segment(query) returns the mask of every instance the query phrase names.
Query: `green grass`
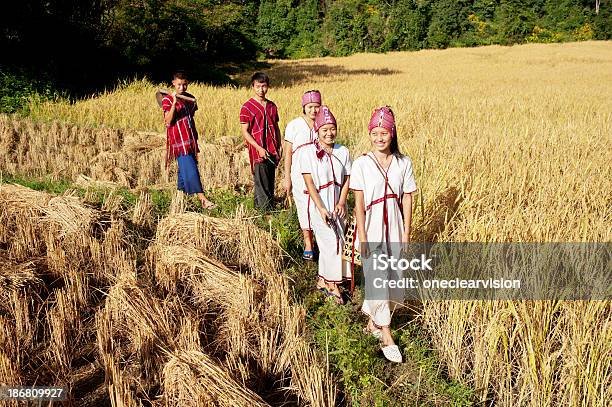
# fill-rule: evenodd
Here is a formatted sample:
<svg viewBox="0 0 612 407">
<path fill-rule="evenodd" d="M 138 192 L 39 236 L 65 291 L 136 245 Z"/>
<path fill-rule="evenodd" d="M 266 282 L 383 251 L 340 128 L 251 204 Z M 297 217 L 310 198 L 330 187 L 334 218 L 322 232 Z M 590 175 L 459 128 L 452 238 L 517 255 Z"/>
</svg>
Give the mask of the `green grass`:
<svg viewBox="0 0 612 407">
<path fill-rule="evenodd" d="M 360 302 L 341 306 L 336 305 L 333 300 L 324 298 L 312 288 L 316 277 L 316 265 L 306 267 L 307 271 L 302 273 L 309 283 L 301 283 L 297 301 L 303 302 L 307 309 L 307 325 L 317 348 L 328 357 L 334 374 L 339 378 L 348 405 L 361 406 L 471 406 L 475 397 L 472 389 L 452 381 L 448 378 L 430 344 L 414 317 L 407 311 L 394 317 L 394 326 L 399 327 L 392 332 L 406 362 L 400 365 L 387 362 L 379 349 L 378 341 L 374 337 L 362 333 L 367 321 L 360 310 Z M 357 288 L 355 298 L 361 298 L 361 291 Z"/>
<path fill-rule="evenodd" d="M 37 191 L 42 191 L 54 194 L 62 194 L 73 188 L 71 182 L 64 180 L 54 181 L 47 179 L 39 179 L 25 178 L 3 174 L 0 177 L 0 182 L 5 183 L 12 183 L 24 186 Z"/>
<path fill-rule="evenodd" d="M 257 226 L 271 233 L 291 259 L 286 261 L 285 272 L 292 282 L 294 300 L 307 308 L 307 324 L 312 342 L 319 351 L 328 358 L 332 372 L 339 378 L 344 404 L 358 406 L 470 406 L 475 398 L 473 390 L 452 381 L 447 376 L 426 337 L 411 312 L 404 312 L 394 317 L 394 335 L 406 362 L 398 365 L 385 361 L 376 339 L 361 332 L 367 321 L 360 311 L 360 301 L 339 306 L 314 289 L 317 272 L 317 264 L 301 260 L 302 244 L 302 235 L 294 209 L 279 209 L 267 214 L 254 210 L 252 196 L 225 190 L 207 191 L 207 196 L 219 206 L 208 215 L 231 218 L 235 216 L 237 210 L 242 207 L 245 213 Z M 139 196 L 129 189 L 81 188 L 66 180 L 35 179 L 28 177 L 3 175 L 0 181 L 18 184 L 40 191 L 56 194 L 72 191 L 83 198 L 87 197 L 87 203 L 100 207 L 112 193 L 122 196 L 121 209 L 126 210 L 133 208 Z M 169 213 L 173 190 L 149 190 L 152 198 L 154 219 L 158 220 Z M 195 197 L 189 197 L 186 204 L 187 210 L 199 212 L 204 211 Z M 153 233 L 154 229 L 144 233 L 135 230 L 137 236 L 146 237 Z M 144 238 L 135 243 L 145 249 L 148 239 Z M 358 287 L 355 295 L 356 299 L 361 298 L 361 292 Z"/>
<path fill-rule="evenodd" d="M 86 203 L 100 208 L 111 195 L 118 195 L 122 197 L 121 206 L 121 210 L 128 210 L 133 208 L 138 199 L 138 194 L 126 188 L 112 188 L 91 187 L 85 188 L 78 186 L 67 180 L 55 180 L 47 178 L 35 178 L 4 174 L 0 174 L 0 182 L 17 184 L 38 191 L 46 192 L 51 194 L 60 195 L 67 192 L 71 192 L 84 199 L 86 199 Z M 150 190 L 154 218 L 158 219 L 168 214 L 172 197 L 172 191 L 166 190 L 154 190 Z"/>
</svg>

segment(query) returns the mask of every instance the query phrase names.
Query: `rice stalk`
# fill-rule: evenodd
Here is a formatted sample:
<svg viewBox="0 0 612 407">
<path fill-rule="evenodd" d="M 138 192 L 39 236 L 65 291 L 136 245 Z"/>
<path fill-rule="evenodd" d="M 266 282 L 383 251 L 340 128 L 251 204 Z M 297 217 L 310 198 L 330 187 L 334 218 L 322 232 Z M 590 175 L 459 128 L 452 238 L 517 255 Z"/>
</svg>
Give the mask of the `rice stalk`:
<svg viewBox="0 0 612 407">
<path fill-rule="evenodd" d="M 153 221 L 153 216 L 152 212 L 153 208 L 150 193 L 144 188 L 140 193 L 133 210 L 132 221 L 135 224 L 142 227 L 151 228 Z"/>
<path fill-rule="evenodd" d="M 304 400 L 310 405 L 324 407 L 334 406 L 337 392 L 336 384 L 329 373 L 328 369 L 322 366 L 312 348 L 302 339 L 298 339 L 292 344 L 291 351 L 291 388 L 300 398 Z"/>
<path fill-rule="evenodd" d="M 16 185 L 0 183 L 0 243 L 6 244 L 9 257 L 18 261 L 41 255 L 44 251 L 44 241 L 38 237 L 44 227 L 42 219 L 47 202 L 51 199 L 51 195 Z"/>
<path fill-rule="evenodd" d="M 172 406 L 178 405 L 187 407 L 194 406 L 225 406 L 229 407 L 240 406 L 264 406 L 268 405 L 255 393 L 234 380 L 231 374 L 218 363 L 204 353 L 195 351 L 174 352 L 163 370 L 163 383 L 165 406 Z"/>
<path fill-rule="evenodd" d="M 49 343 L 47 351 L 50 355 L 49 359 L 53 363 L 55 375 L 64 379 L 68 378 L 74 347 L 78 342 L 78 338 L 82 328 L 79 313 L 78 301 L 73 290 L 68 288 L 55 291 L 55 303 L 46 315 L 46 322 L 50 332 L 49 339 Z"/>
</svg>

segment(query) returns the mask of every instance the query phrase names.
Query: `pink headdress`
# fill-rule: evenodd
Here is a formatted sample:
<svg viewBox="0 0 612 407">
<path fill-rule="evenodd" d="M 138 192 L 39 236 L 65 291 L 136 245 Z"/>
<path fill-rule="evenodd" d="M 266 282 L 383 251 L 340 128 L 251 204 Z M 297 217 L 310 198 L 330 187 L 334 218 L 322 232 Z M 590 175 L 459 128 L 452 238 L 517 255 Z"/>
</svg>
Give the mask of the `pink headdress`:
<svg viewBox="0 0 612 407">
<path fill-rule="evenodd" d="M 379 127 L 383 128 L 387 130 L 391 133 L 392 137 L 396 137 L 396 130 L 394 114 L 390 107 L 384 106 L 375 109 L 370 120 L 368 127 L 368 133 L 374 128 Z"/>
<path fill-rule="evenodd" d="M 321 106 L 321 107 L 315 118 L 314 123 L 313 130 L 318 133 L 319 128 L 327 124 L 331 124 L 336 125 L 336 120 L 332 113 L 327 106 Z"/>
<path fill-rule="evenodd" d="M 302 97 L 302 107 L 309 103 L 317 103 L 320 105 L 322 101 L 321 93 L 317 90 L 311 90 L 305 92 Z"/>
</svg>

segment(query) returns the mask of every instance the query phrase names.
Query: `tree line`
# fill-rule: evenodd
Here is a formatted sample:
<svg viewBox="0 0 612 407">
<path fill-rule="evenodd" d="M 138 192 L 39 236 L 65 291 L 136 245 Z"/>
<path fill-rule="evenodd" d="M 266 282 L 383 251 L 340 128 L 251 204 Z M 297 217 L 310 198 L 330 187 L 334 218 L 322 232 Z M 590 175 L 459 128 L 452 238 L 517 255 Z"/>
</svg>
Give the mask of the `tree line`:
<svg viewBox="0 0 612 407">
<path fill-rule="evenodd" d="M 374 52 L 532 42 L 556 42 L 595 39 L 610 39 L 612 35 L 611 0 L 257 0 L 224 0 L 22 0 L 3 5 L 5 17 L 0 35 L 0 57 L 2 101 L 20 88 L 49 92 L 49 84 L 74 94 L 91 92 L 116 83 L 117 79 L 146 76 L 154 80 L 167 79 L 170 71 L 181 68 L 189 71 L 195 79 L 216 83 L 228 81 L 228 74 L 261 57 L 276 58 L 297 58 L 323 56 L 343 56 L 358 52 Z"/>
<path fill-rule="evenodd" d="M 316 56 L 343 56 L 358 52 L 376 52 L 500 44 L 505 45 L 528 42 L 557 42 L 596 39 L 610 39 L 612 34 L 612 18 L 609 1 L 581 0 L 343 0 L 330 1 L 310 0 L 262 0 L 259 4 L 257 26 L 257 43 L 260 49 L 269 56 L 296 58 Z"/>
</svg>

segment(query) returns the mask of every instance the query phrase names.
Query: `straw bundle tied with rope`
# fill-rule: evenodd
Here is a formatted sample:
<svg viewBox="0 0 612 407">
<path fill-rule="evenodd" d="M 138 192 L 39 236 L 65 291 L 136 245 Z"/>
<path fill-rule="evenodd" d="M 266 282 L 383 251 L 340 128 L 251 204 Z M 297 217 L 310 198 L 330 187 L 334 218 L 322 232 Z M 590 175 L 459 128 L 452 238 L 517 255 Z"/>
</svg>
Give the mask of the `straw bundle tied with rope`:
<svg viewBox="0 0 612 407">
<path fill-rule="evenodd" d="M 264 361 L 261 353 L 262 345 L 260 342 L 262 332 L 266 332 L 272 329 L 266 322 L 264 318 L 265 303 L 252 298 L 250 304 L 240 304 L 240 299 L 247 299 L 254 296 L 252 291 L 247 290 L 253 287 L 252 280 L 246 280 L 250 283 L 243 284 L 244 292 L 230 303 L 227 303 L 222 313 L 223 320 L 219 328 L 215 341 L 219 345 L 226 350 L 228 358 L 232 359 L 248 358 L 260 367 L 258 371 L 272 375 L 276 374 L 269 364 L 263 363 Z M 264 343 L 263 348 L 266 347 Z"/>
<path fill-rule="evenodd" d="M 135 278 L 137 274 L 137 258 L 135 238 L 123 219 L 119 218 L 112 221 L 110 227 L 105 230 L 101 241 L 96 239 L 92 239 L 90 244 L 92 256 L 93 277 L 101 282 L 112 284 L 123 275 L 131 276 Z"/>
<path fill-rule="evenodd" d="M 58 243 L 62 240 L 69 237 L 75 241 L 80 241 L 79 247 L 86 249 L 88 245 L 87 238 L 91 232 L 91 228 L 100 215 L 97 211 L 82 204 L 79 199 L 73 196 L 64 196 L 52 197 L 46 193 L 34 191 L 28 188 L 9 184 L 0 184 L 0 237 L 0 241 L 8 245 L 8 251 L 11 258 L 20 259 L 42 255 L 45 251 L 45 247 L 51 242 Z"/>
<path fill-rule="evenodd" d="M 113 281 L 117 272 L 135 273 L 135 247 L 131 234 L 120 217 L 115 217 L 110 221 L 108 213 L 99 211 L 82 203 L 80 199 L 69 192 L 65 195 L 53 197 L 48 194 L 12 184 L 0 184 L 0 243 L 5 243 L 8 247 L 8 255 L 16 260 L 35 257 L 45 256 L 49 271 L 59 277 L 72 271 L 91 272 L 94 278 L 109 282 Z M 144 218 L 146 214 L 141 213 L 140 216 Z"/>
<path fill-rule="evenodd" d="M 110 313 L 105 310 L 100 310 L 95 317 L 95 322 L 97 337 L 98 350 L 105 375 L 105 392 L 109 398 L 111 406 L 124 407 L 140 406 L 140 403 L 135 402 L 130 385 L 133 381 L 132 376 L 125 371 L 120 370 L 117 359 L 117 353 L 121 352 L 118 348 L 119 344 L 113 340 L 112 323 Z"/>
<path fill-rule="evenodd" d="M 240 281 L 246 281 L 246 276 L 236 271 L 230 269 L 218 261 L 208 257 L 200 250 L 182 246 L 154 244 L 148 250 L 155 274 L 156 283 L 167 292 L 176 292 L 178 283 L 189 288 L 193 298 L 200 304 L 208 302 L 226 303 L 236 297 L 241 287 Z"/>
<path fill-rule="evenodd" d="M 154 264 L 155 282 L 166 292 L 175 293 L 179 291 L 178 287 L 183 287 L 185 291 L 181 293 L 187 302 L 195 306 L 215 309 L 219 316 L 216 321 L 220 325 L 214 340 L 215 344 L 226 351 L 229 357 L 234 357 L 252 355 L 254 331 L 261 325 L 260 310 L 264 287 L 248 276 L 232 270 L 215 260 L 208 258 L 201 250 L 179 246 L 167 246 L 156 244 L 148 249 L 150 261 Z"/>
</svg>

